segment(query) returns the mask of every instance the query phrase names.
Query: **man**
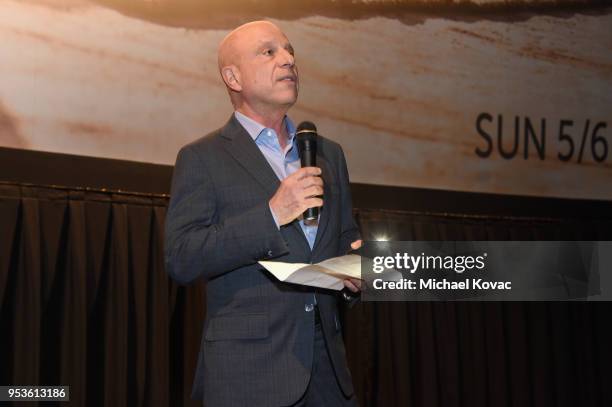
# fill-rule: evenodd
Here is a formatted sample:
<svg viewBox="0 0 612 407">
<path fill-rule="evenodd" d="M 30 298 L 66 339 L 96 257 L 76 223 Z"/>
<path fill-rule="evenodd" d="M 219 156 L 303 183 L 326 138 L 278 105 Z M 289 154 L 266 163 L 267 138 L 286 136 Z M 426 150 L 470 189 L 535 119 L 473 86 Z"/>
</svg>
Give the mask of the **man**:
<svg viewBox="0 0 612 407">
<path fill-rule="evenodd" d="M 294 126 L 286 114 L 298 96 L 298 74 L 291 45 L 285 35 L 272 22 L 258 21 L 243 25 L 230 33 L 220 44 L 218 56 L 220 74 L 228 90 L 235 112 L 224 127 L 182 148 L 176 162 L 166 226 L 166 269 L 175 280 L 185 284 L 201 276 L 207 280 L 207 313 L 192 397 L 204 399 L 204 406 L 335 406 L 356 405 L 350 374 L 347 367 L 336 303 L 343 297 L 335 292 L 279 282 L 256 262 L 263 259 L 287 262 L 313 263 L 344 254 L 360 246 L 359 232 L 353 219 L 346 163 L 340 146 L 321 137 L 318 142 L 317 167 L 300 168 Z M 318 223 L 306 224 L 299 217 L 310 207 L 321 207 Z M 359 289 L 357 281 L 347 281 L 345 286 L 355 293 Z"/>
</svg>

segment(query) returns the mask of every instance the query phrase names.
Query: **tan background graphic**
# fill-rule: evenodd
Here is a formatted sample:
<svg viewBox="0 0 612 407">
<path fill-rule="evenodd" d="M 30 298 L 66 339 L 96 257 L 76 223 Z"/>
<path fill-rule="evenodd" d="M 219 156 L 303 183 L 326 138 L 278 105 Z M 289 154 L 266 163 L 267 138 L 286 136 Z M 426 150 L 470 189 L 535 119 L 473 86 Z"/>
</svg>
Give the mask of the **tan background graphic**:
<svg viewBox="0 0 612 407">
<path fill-rule="evenodd" d="M 353 182 L 484 192 L 612 200 L 612 9 L 583 2 L 539 2 L 531 11 L 495 1 L 448 5 L 437 2 L 333 2 L 291 2 L 292 8 L 277 6 L 288 2 L 266 1 L 260 9 L 250 9 L 247 2 L 224 2 L 145 0 L 101 0 L 96 3 L 78 0 L 0 1 L 0 145 L 12 147 L 172 164 L 180 146 L 224 124 L 232 110 L 216 69 L 216 45 L 229 29 L 245 21 L 268 16 L 286 32 L 296 49 L 302 87 L 298 103 L 290 113 L 294 121 L 313 120 L 322 134 L 341 143 L 347 155 Z M 531 144 L 528 159 L 523 158 L 525 116 L 539 135 L 542 118 L 546 120 L 546 156 L 542 161 Z M 520 118 L 520 141 L 516 157 L 504 160 L 497 150 L 498 115 L 502 115 L 503 149 L 512 150 L 515 115 Z M 592 158 L 590 136 L 596 123 L 607 123 L 599 132 L 608 142 L 608 158 L 599 164 Z M 482 123 L 482 128 L 493 137 L 495 148 L 487 159 L 474 152 L 487 146 L 475 127 L 480 113 L 489 113 L 494 121 Z M 567 163 L 558 159 L 557 153 L 567 153 L 567 145 L 558 142 L 560 120 L 573 120 L 573 125 L 564 129 L 575 142 L 575 154 Z M 587 119 L 590 123 L 581 163 L 577 157 Z M 604 147 L 598 143 L 595 151 L 601 155 Z"/>
</svg>

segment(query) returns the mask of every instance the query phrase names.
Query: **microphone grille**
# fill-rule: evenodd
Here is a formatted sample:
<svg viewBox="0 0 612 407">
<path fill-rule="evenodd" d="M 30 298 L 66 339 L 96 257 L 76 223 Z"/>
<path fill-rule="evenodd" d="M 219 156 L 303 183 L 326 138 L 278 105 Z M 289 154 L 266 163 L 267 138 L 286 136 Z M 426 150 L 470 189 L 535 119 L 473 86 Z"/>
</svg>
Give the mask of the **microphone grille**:
<svg viewBox="0 0 612 407">
<path fill-rule="evenodd" d="M 304 133 L 312 133 L 316 134 L 317 132 L 316 126 L 312 122 L 308 121 L 302 121 L 298 126 L 296 130 L 296 134 L 298 135 Z"/>
</svg>

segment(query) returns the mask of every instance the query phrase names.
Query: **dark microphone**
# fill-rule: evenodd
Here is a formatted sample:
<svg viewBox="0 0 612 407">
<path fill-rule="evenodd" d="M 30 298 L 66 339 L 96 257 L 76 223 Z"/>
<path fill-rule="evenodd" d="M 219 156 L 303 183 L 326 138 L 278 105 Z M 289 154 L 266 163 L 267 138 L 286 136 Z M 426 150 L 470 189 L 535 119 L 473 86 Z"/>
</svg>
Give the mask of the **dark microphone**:
<svg viewBox="0 0 612 407">
<path fill-rule="evenodd" d="M 312 122 L 304 121 L 298 125 L 296 132 L 296 136 L 299 154 L 302 167 L 312 167 L 316 166 L 317 138 L 317 131 L 316 127 Z M 312 207 L 314 208 L 309 208 L 304 212 L 303 217 L 305 221 L 312 221 L 318 219 L 319 207 Z"/>
</svg>

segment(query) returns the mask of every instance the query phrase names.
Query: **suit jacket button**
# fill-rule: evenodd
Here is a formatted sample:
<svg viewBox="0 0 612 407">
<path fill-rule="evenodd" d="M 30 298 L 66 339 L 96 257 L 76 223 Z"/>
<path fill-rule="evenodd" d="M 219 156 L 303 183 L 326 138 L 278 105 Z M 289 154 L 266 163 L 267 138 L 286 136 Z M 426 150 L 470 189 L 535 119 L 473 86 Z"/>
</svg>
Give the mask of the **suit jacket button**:
<svg viewBox="0 0 612 407">
<path fill-rule="evenodd" d="M 310 312 L 313 311 L 314 307 L 314 304 L 305 304 L 305 307 L 304 308 L 306 312 Z"/>
<path fill-rule="evenodd" d="M 267 253 L 268 258 L 269 257 L 272 257 L 273 253 L 270 249 Z"/>
</svg>

